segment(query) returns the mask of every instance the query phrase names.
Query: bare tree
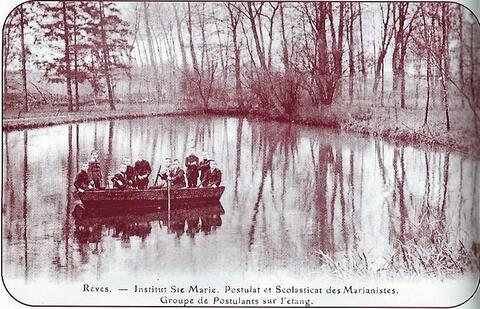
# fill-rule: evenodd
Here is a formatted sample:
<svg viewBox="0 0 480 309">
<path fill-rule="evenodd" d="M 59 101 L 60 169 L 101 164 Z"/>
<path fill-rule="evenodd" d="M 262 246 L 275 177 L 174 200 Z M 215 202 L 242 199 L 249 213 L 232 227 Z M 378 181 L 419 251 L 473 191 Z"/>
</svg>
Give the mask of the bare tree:
<svg viewBox="0 0 480 309">
<path fill-rule="evenodd" d="M 240 50 L 240 46 L 238 40 L 238 29 L 239 23 L 241 19 L 241 12 L 239 8 L 234 4 L 228 1 L 225 5 L 228 11 L 229 15 L 229 26 L 231 31 L 232 37 L 233 48 L 235 61 L 235 93 L 238 109 L 243 110 L 244 108 L 243 103 L 242 92 L 241 77 Z"/>
<path fill-rule="evenodd" d="M 246 4 L 242 4 L 247 12 L 245 14 L 250 22 L 251 29 L 253 36 L 256 50 L 259 61 L 262 69 L 265 70 L 267 69 L 267 63 L 266 63 L 264 50 L 262 48 L 263 44 L 260 42 L 259 33 L 257 29 L 257 25 L 256 18 L 261 19 L 261 13 L 264 2 L 260 3 L 257 8 L 257 4 L 252 2 L 248 2 Z"/>
<path fill-rule="evenodd" d="M 178 15 L 178 8 L 177 10 L 178 5 L 174 4 L 172 4 L 174 11 L 176 23 L 177 31 L 178 43 L 179 41 L 181 55 L 182 59 L 182 66 L 184 71 L 188 70 L 187 69 L 187 64 L 185 46 L 184 39 L 183 41 L 183 36 L 182 25 Z"/>
<path fill-rule="evenodd" d="M 394 23 L 395 41 L 392 58 L 393 80 L 393 92 L 397 90 L 399 79 L 400 81 L 400 107 L 405 109 L 405 65 L 408 43 L 415 24 L 413 23 L 416 19 L 419 11 L 417 5 L 413 14 L 411 14 L 410 19 L 408 19 L 410 3 L 407 2 L 403 3 L 394 3 L 394 9 L 395 19 Z"/>
<path fill-rule="evenodd" d="M 6 20 L 4 28 L 3 45 L 3 94 L 4 98 L 8 98 L 9 94 L 8 71 L 10 62 L 12 61 L 13 55 L 11 52 L 11 48 L 14 41 L 13 38 L 13 31 L 14 25 L 13 21 L 17 14 L 14 10 L 10 15 L 8 19 Z M 4 100 L 4 104 L 6 103 Z"/>
<path fill-rule="evenodd" d="M 70 48 L 70 39 L 68 19 L 67 3 L 63 2 L 62 13 L 63 11 L 63 21 L 64 33 L 65 55 L 66 74 L 67 88 L 68 111 L 73 111 L 72 93 L 71 76 L 72 75 L 71 71 Z"/>
<path fill-rule="evenodd" d="M 162 96 L 162 92 L 159 77 L 157 62 L 155 57 L 154 44 L 151 32 L 151 29 L 149 19 L 149 10 L 148 6 L 146 2 L 143 3 L 144 13 L 144 17 L 145 27 L 147 39 L 147 43 L 149 51 L 150 62 L 153 70 L 157 95 L 157 103 L 160 103 Z"/>
<path fill-rule="evenodd" d="M 271 8 L 271 12 L 270 16 L 266 16 L 269 22 L 268 33 L 269 39 L 267 57 L 267 64 L 268 70 L 271 70 L 272 66 L 272 45 L 274 40 L 273 36 L 274 30 L 273 32 L 274 20 L 275 16 L 280 4 L 277 1 L 276 4 L 269 2 L 269 4 Z"/>
<path fill-rule="evenodd" d="M 449 9 L 448 4 L 443 3 L 441 9 L 441 20 L 442 34 L 440 56 L 439 66 L 441 71 L 442 95 L 444 107 L 445 108 L 446 124 L 447 131 L 449 131 L 451 127 L 450 122 L 449 108 L 448 95 L 446 83 L 447 79 L 450 78 L 450 72 L 449 67 L 450 63 L 449 58 L 449 43 L 448 34 L 450 26 L 449 13 Z"/>
<path fill-rule="evenodd" d="M 187 3 L 187 27 L 189 35 L 190 52 L 191 54 L 193 68 L 195 72 L 199 72 L 199 70 L 195 48 L 193 40 L 192 21 L 191 4 L 189 3 L 191 2 Z"/>
<path fill-rule="evenodd" d="M 458 47 L 459 51 L 459 55 L 458 70 L 459 74 L 460 86 L 463 90 L 465 88 L 464 63 L 465 63 L 464 58 L 465 58 L 464 53 L 464 45 L 463 40 L 464 42 L 463 25 L 463 17 L 462 6 L 458 4 L 457 9 L 457 16 L 459 41 Z M 464 107 L 464 99 L 462 96 L 462 107 Z"/>
<path fill-rule="evenodd" d="M 79 98 L 79 74 L 78 53 L 77 37 L 78 35 L 77 18 L 77 14 L 76 1 L 73 1 L 72 5 L 73 25 L 73 37 L 74 43 L 73 41 L 74 65 L 74 74 L 75 96 L 75 107 L 77 111 L 80 109 Z"/>
<path fill-rule="evenodd" d="M 354 81 L 355 70 L 354 55 L 354 22 L 356 18 L 356 14 L 353 7 L 353 3 L 349 3 L 349 10 L 348 29 L 347 33 L 348 37 L 348 49 L 349 77 L 349 99 L 351 104 L 353 103 Z"/>
<path fill-rule="evenodd" d="M 115 111 L 115 106 L 113 89 L 111 80 L 110 61 L 109 48 L 107 44 L 106 32 L 104 26 L 104 6 L 102 1 L 100 1 L 99 4 L 100 27 L 102 46 L 103 54 L 104 68 L 106 81 L 109 100 L 110 109 Z M 71 94 L 71 88 L 70 91 Z"/>
<path fill-rule="evenodd" d="M 284 6 L 284 2 L 279 2 L 280 23 L 281 36 L 282 52 L 282 61 L 284 65 L 285 69 L 285 71 L 288 71 L 290 67 L 289 62 L 288 42 L 287 41 L 285 27 L 285 21 Z"/>
<path fill-rule="evenodd" d="M 393 8 L 393 3 L 387 3 L 386 8 L 381 4 L 379 4 L 382 16 L 382 20 L 383 28 L 381 42 L 379 49 L 378 56 L 376 60 L 375 75 L 373 91 L 376 95 L 378 89 L 378 85 L 380 80 L 381 74 L 384 64 L 385 57 L 392 38 L 393 36 L 393 32 L 390 26 L 390 21 L 392 20 Z"/>
<path fill-rule="evenodd" d="M 342 80 L 343 70 L 342 66 L 343 54 L 343 42 L 345 22 L 345 3 L 341 2 L 339 3 L 338 22 L 338 26 L 336 31 L 335 29 L 333 14 L 333 6 L 331 2 L 327 6 L 327 12 L 330 23 L 331 39 L 334 68 L 336 84 L 337 84 L 335 88 L 339 91 L 341 97 L 342 85 Z M 338 33 L 338 42 L 336 36 L 336 32 Z"/>
<path fill-rule="evenodd" d="M 365 57 L 364 46 L 363 31 L 362 12 L 362 3 L 358 1 L 358 10 L 359 24 L 360 44 L 360 60 L 361 68 L 360 70 L 365 80 L 366 76 L 367 72 L 366 73 Z"/>
</svg>

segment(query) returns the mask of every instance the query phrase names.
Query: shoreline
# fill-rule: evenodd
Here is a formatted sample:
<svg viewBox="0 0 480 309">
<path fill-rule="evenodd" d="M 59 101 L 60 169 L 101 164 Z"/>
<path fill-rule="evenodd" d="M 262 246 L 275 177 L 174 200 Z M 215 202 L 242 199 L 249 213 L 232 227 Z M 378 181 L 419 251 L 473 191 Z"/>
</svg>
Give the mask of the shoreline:
<svg viewBox="0 0 480 309">
<path fill-rule="evenodd" d="M 402 128 L 398 126 L 387 127 L 376 126 L 368 123 L 368 121 L 362 121 L 354 122 L 333 117 L 330 114 L 323 118 L 316 116 L 311 117 L 303 116 L 298 116 L 292 119 L 282 116 L 266 115 L 258 113 L 243 113 L 235 109 L 230 110 L 218 109 L 211 109 L 208 114 L 227 116 L 240 116 L 281 122 L 323 128 L 336 129 L 343 133 L 353 134 L 365 137 L 379 138 L 388 142 L 398 145 L 422 147 L 429 149 L 442 150 L 449 152 L 457 152 L 469 157 L 480 158 L 480 142 L 479 137 L 473 141 L 462 142 L 462 140 L 454 137 L 455 131 L 438 133 L 435 135 L 426 135 L 430 133 L 428 128 L 418 128 L 418 130 L 405 126 Z"/>
<path fill-rule="evenodd" d="M 99 111 L 99 115 L 93 115 L 92 112 L 79 111 L 73 112 L 59 112 L 56 116 L 48 115 L 39 115 L 32 117 L 4 118 L 2 120 L 2 129 L 7 132 L 30 129 L 74 123 L 78 123 L 94 121 L 100 121 L 120 119 L 130 119 L 152 117 L 164 116 L 185 115 L 183 116 L 195 115 L 199 113 L 203 113 L 203 111 L 199 109 L 187 109 L 179 108 L 177 109 L 156 110 L 138 111 L 119 110 L 115 111 Z"/>
<path fill-rule="evenodd" d="M 258 112 L 249 112 L 241 111 L 235 108 L 213 108 L 205 111 L 201 108 L 174 108 L 170 106 L 162 106 L 161 108 L 149 109 L 143 111 L 121 110 L 112 111 L 106 110 L 96 111 L 57 112 L 57 115 L 36 113 L 32 117 L 2 118 L 2 129 L 7 132 L 73 123 L 122 119 L 131 119 L 164 116 L 189 116 L 202 114 L 235 117 L 242 117 L 302 125 L 323 128 L 337 129 L 344 133 L 357 134 L 364 137 L 380 138 L 392 143 L 432 148 L 453 152 L 457 152 L 470 157 L 479 157 L 480 155 L 478 139 L 464 141 L 460 138 L 455 138 L 454 134 L 462 134 L 453 130 L 449 132 L 438 132 L 433 136 L 428 128 L 410 128 L 404 125 L 404 129 L 394 124 L 379 126 L 370 123 L 370 120 L 350 120 L 333 117 L 328 114 L 324 117 L 314 116 L 297 116 L 293 119 L 278 115 L 265 114 Z"/>
</svg>

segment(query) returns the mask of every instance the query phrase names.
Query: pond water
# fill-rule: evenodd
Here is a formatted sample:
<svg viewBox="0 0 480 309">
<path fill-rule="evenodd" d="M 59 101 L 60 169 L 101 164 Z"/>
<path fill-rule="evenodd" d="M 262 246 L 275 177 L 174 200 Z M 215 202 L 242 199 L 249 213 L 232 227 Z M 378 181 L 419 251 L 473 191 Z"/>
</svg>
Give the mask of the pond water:
<svg viewBox="0 0 480 309">
<path fill-rule="evenodd" d="M 72 281 L 95 278 L 100 280 L 117 269 L 127 270 L 133 276 L 147 276 L 158 273 L 198 275 L 227 272 L 231 275 L 284 272 L 293 279 L 320 274 L 413 274 L 440 276 L 461 273 L 479 267 L 474 252 L 478 242 L 478 161 L 442 151 L 424 150 L 307 126 L 234 118 L 173 116 L 128 120 L 103 121 L 8 132 L 3 133 L 3 274 L 5 278 L 21 278 L 28 282 L 46 279 Z M 87 162 L 91 149 L 98 149 L 105 177 L 117 169 L 124 157 L 130 157 L 134 162 L 141 151 L 156 170 L 165 157 L 184 159 L 193 142 L 199 153 L 204 149 L 215 159 L 223 173 L 223 184 L 226 188 L 219 206 L 208 209 L 194 209 L 177 219 L 177 224 L 168 226 L 163 217 L 145 216 L 120 218 L 113 223 L 97 222 L 80 226 L 70 214 L 78 202 L 71 193 L 73 180 L 82 162 Z"/>
</svg>

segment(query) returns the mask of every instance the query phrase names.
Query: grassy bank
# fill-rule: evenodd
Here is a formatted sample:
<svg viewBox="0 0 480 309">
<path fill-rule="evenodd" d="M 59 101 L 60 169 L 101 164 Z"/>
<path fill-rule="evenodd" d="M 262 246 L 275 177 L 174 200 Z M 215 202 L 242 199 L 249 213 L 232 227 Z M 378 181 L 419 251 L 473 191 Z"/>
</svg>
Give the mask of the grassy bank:
<svg viewBox="0 0 480 309">
<path fill-rule="evenodd" d="M 37 109 L 28 113 L 12 110 L 3 111 L 3 130 L 9 131 L 40 127 L 70 123 L 100 120 L 123 119 L 168 115 L 193 115 L 201 112 L 199 109 L 185 108 L 181 106 L 158 104 L 117 104 L 115 111 L 110 111 L 107 105 L 87 106 L 82 107 L 80 111 L 68 112 L 64 106 L 57 107 L 52 111 L 52 107 L 46 107 L 42 109 Z"/>
<path fill-rule="evenodd" d="M 429 110 L 429 120 L 427 125 L 423 126 L 424 116 L 424 109 L 395 109 L 387 107 L 368 107 L 368 104 L 363 103 L 355 105 L 343 105 L 339 104 L 329 107 L 305 110 L 290 118 L 280 115 L 267 112 L 260 112 L 256 110 L 242 111 L 224 106 L 214 106 L 207 113 L 228 116 L 243 116 L 322 127 L 337 128 L 345 132 L 378 137 L 397 143 L 410 144 L 423 147 L 435 147 L 476 157 L 480 156 L 480 146 L 479 133 L 476 128 L 473 114 L 467 109 L 450 110 L 452 127 L 450 131 L 446 130 L 444 113 L 440 110 Z M 88 106 L 82 106 L 81 111 L 68 112 L 64 106 L 56 107 L 52 113 L 52 106 L 26 113 L 20 111 L 10 110 L 4 111 L 3 117 L 3 129 L 7 131 L 70 123 L 99 120 L 124 119 L 143 117 L 171 115 L 197 115 L 204 112 L 200 106 L 180 106 L 160 104 L 117 104 L 116 111 L 110 111 L 106 105 Z"/>
<path fill-rule="evenodd" d="M 265 113 L 251 112 L 242 112 L 232 108 L 214 108 L 210 112 L 215 114 L 226 115 L 245 115 L 259 118 L 306 125 L 336 128 L 348 133 L 360 134 L 366 136 L 379 137 L 394 143 L 409 144 L 426 148 L 434 148 L 457 152 L 470 156 L 480 157 L 480 134 L 475 126 L 474 115 L 467 109 L 450 110 L 451 129 L 447 131 L 445 123 L 445 113 L 440 110 L 430 110 L 427 125 L 423 125 L 424 121 L 424 109 L 395 109 L 391 107 L 364 107 L 369 104 L 361 104 L 357 105 L 336 105 L 318 110 L 312 109 L 301 112 L 290 118 L 284 116 Z"/>
</svg>

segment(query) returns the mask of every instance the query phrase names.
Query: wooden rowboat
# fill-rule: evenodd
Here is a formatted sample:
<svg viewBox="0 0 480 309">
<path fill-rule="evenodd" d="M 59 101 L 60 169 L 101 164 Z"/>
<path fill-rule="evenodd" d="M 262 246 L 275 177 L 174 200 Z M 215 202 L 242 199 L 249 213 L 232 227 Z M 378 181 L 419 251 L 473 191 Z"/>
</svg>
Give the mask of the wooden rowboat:
<svg viewBox="0 0 480 309">
<path fill-rule="evenodd" d="M 77 193 L 85 209 L 85 210 L 110 209 L 114 208 L 118 210 L 122 208 L 133 209 L 153 208 L 158 209 L 166 209 L 168 202 L 168 194 L 166 188 L 152 187 L 144 190 L 132 189 L 123 190 L 109 189 L 80 192 Z M 221 187 L 189 188 L 175 188 L 170 189 L 170 201 L 172 207 L 179 207 L 187 205 L 211 204 L 214 202 L 218 202 L 226 187 L 220 186 Z"/>
</svg>

